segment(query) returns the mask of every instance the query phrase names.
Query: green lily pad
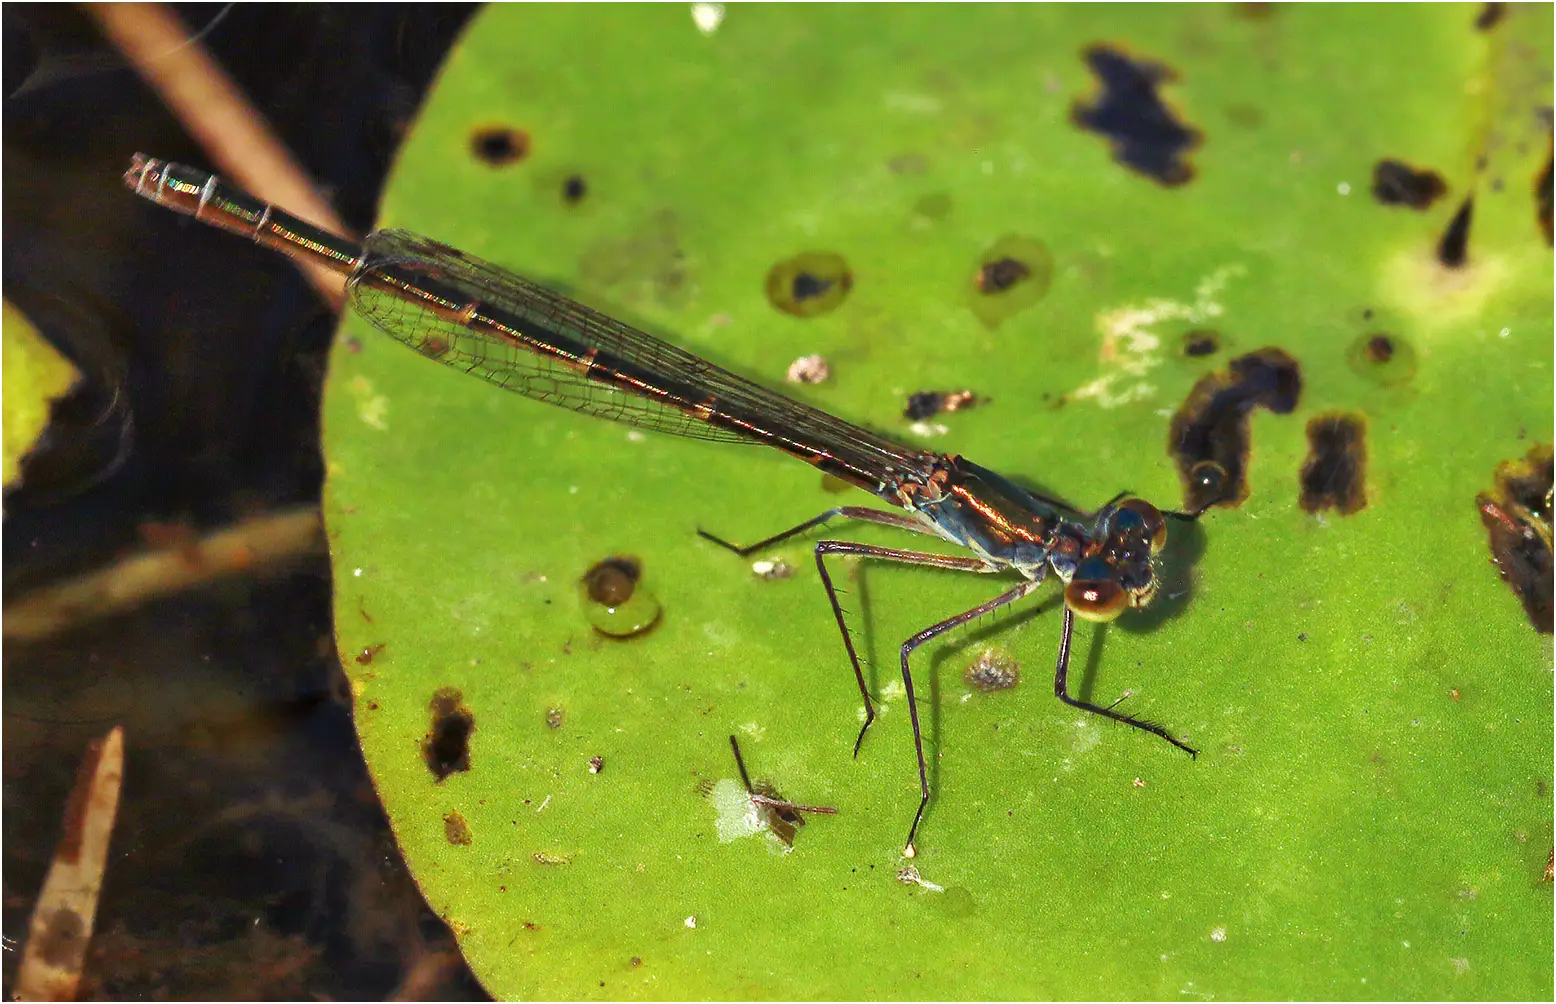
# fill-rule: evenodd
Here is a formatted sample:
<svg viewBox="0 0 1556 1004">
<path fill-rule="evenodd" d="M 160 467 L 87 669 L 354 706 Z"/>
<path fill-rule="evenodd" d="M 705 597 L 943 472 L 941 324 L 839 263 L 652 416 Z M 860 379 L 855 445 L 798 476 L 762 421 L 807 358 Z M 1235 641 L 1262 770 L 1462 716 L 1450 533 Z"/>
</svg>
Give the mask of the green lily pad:
<svg viewBox="0 0 1556 1004">
<path fill-rule="evenodd" d="M 1155 737 L 1063 707 L 1046 686 L 1060 627 L 1051 599 L 925 647 L 914 663 L 934 795 L 911 863 L 899 855 L 919 794 L 896 646 L 917 629 L 995 595 L 990 577 L 835 562 L 882 714 L 853 760 L 860 701 L 804 537 L 773 549 L 794 574 L 762 573 L 694 532 L 754 541 L 862 494 L 834 494 L 816 471 L 775 452 L 650 435 L 506 394 L 396 346 L 358 318 L 347 322 L 327 387 L 327 516 L 337 569 L 337 628 L 367 760 L 410 868 L 492 994 L 544 998 L 1531 998 L 1552 994 L 1551 649 L 1492 565 L 1475 495 L 1552 428 L 1551 251 L 1537 214 L 1550 156 L 1551 9 L 1513 7 L 1482 29 L 1479 7 L 768 6 L 712 7 L 491 7 L 454 53 L 402 153 L 382 216 L 542 281 L 772 386 L 798 357 L 821 354 L 832 375 L 793 396 L 931 449 L 955 452 L 1093 507 L 1125 488 L 1172 507 L 1185 490 L 1167 447 L 1171 418 L 1199 380 L 1266 346 L 1295 358 L 1304 387 L 1294 411 L 1249 413 L 1246 499 L 1168 541 L 1168 587 L 1153 609 L 1078 635 L 1070 686 L 1164 724 L 1203 751 L 1195 761 Z M 1303 510 L 1309 422 L 1339 413 L 1363 423 L 1362 503 Z M 1110 135 L 1104 75 L 1124 65 L 1153 80 L 1169 159 Z M 731 733 L 753 773 L 792 801 L 831 808 L 782 841 L 742 825 Z M 660 610 L 615 638 L 588 615 L 586 573 L 621 557 Z M 1440 174 L 1446 193 L 1420 210 L 1371 194 L 1378 163 L 1387 159 Z M 847 268 L 788 289 L 834 296 L 816 313 L 773 303 L 769 274 L 807 254 Z M 901 413 L 911 392 L 967 390 L 982 403 L 911 428 Z M 984 693 L 963 675 L 990 645 L 1019 661 L 1019 685 Z M 1048 287 L 991 314 L 974 301 L 1019 290 L 1022 267 Z M 837 534 L 894 546 L 936 546 L 868 525 Z M 1372 361 L 1364 341 L 1382 333 L 1410 366 Z M 1461 248 L 1451 224 L 1474 194 Z"/>
<path fill-rule="evenodd" d="M 71 389 L 79 375 L 71 363 L 40 336 L 30 320 L 9 302 L 5 302 L 0 330 L 3 349 L 0 371 L 4 376 L 3 467 L 0 471 L 0 482 L 10 487 L 17 479 L 22 459 L 42 435 L 48 424 L 52 403 Z"/>
</svg>

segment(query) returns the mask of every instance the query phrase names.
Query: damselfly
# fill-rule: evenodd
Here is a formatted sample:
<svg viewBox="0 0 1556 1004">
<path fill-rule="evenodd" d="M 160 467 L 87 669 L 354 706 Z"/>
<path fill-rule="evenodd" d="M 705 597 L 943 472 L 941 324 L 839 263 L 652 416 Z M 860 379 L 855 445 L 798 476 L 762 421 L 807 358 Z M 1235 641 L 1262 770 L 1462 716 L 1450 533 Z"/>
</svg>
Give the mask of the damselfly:
<svg viewBox="0 0 1556 1004">
<path fill-rule="evenodd" d="M 834 540 L 817 542 L 814 556 L 863 700 L 866 717 L 854 745 L 855 757 L 876 712 L 825 558 L 846 555 L 974 573 L 1016 572 L 1022 581 L 984 603 L 919 631 L 900 646 L 900 665 L 917 757 L 921 796 L 903 852 L 908 857 L 931 794 L 909 656 L 929 640 L 1025 598 L 1053 574 L 1064 583 L 1062 628 L 1054 684 L 1055 695 L 1067 705 L 1153 733 L 1194 756 L 1196 751 L 1157 725 L 1069 694 L 1067 676 L 1075 617 L 1100 623 L 1150 603 L 1159 588 L 1156 560 L 1166 540 L 1165 516 L 1192 521 L 1199 513 L 1165 512 L 1124 492 L 1090 515 L 1026 489 L 960 456 L 915 449 L 767 389 L 581 304 L 450 247 L 403 230 L 376 231 L 359 246 L 226 185 L 209 173 L 136 154 L 124 179 L 129 188 L 153 202 L 345 276 L 355 309 L 385 333 L 422 354 L 527 397 L 639 427 L 707 440 L 766 444 L 788 453 L 905 511 L 905 515 L 863 506 L 841 505 L 752 545 L 740 548 L 700 530 L 704 538 L 745 556 L 844 517 L 943 538 L 971 552 L 960 556 Z"/>
</svg>

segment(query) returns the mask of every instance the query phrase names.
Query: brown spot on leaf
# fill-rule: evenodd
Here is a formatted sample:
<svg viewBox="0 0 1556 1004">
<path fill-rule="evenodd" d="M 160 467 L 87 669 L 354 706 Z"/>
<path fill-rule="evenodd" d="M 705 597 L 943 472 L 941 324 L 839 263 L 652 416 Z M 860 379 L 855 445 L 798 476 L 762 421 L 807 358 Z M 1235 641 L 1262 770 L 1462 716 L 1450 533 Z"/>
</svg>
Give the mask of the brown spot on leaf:
<svg viewBox="0 0 1556 1004">
<path fill-rule="evenodd" d="M 1417 366 L 1417 356 L 1411 344 L 1398 336 L 1387 332 L 1373 331 L 1358 337 L 1348 346 L 1346 356 L 1349 368 L 1370 382 L 1382 387 L 1398 387 L 1409 383 L 1414 377 Z"/>
<path fill-rule="evenodd" d="M 436 691 L 429 706 L 432 718 L 430 729 L 423 741 L 423 755 L 428 768 L 441 783 L 452 773 L 468 771 L 470 767 L 469 740 L 475 728 L 473 713 L 463 703 L 461 690 L 446 686 Z"/>
<path fill-rule="evenodd" d="M 1184 333 L 1181 342 L 1182 352 L 1187 357 L 1203 357 L 1216 353 L 1221 347 L 1221 337 L 1219 333 L 1213 330 L 1205 329 L 1195 329 Z"/>
<path fill-rule="evenodd" d="M 1042 241 L 1016 234 L 1006 234 L 997 240 L 980 255 L 969 293 L 969 307 L 987 329 L 994 330 L 1006 320 L 1041 300 L 1049 289 L 1053 271 L 1053 255 Z"/>
<path fill-rule="evenodd" d="M 1213 372 L 1200 378 L 1173 417 L 1167 444 L 1185 487 L 1185 507 L 1193 512 L 1213 504 L 1236 506 L 1247 498 L 1246 466 L 1250 448 L 1248 413 L 1257 406 L 1278 414 L 1287 414 L 1297 406 L 1303 384 L 1298 362 L 1280 348 L 1268 347 L 1233 359 L 1226 370 Z"/>
<path fill-rule="evenodd" d="M 1440 174 L 1431 170 L 1417 170 L 1398 160 L 1384 159 L 1377 162 L 1373 171 L 1372 194 L 1379 204 L 1404 206 L 1417 210 L 1425 210 L 1446 193 L 1447 187 Z"/>
<path fill-rule="evenodd" d="M 478 129 L 471 136 L 471 153 L 479 160 L 493 167 L 505 166 L 522 159 L 529 153 L 530 143 L 528 134 L 523 131 L 503 126 L 491 126 Z"/>
<path fill-rule="evenodd" d="M 817 317 L 833 311 L 843 303 L 852 287 L 853 276 L 842 256 L 829 252 L 806 252 L 774 264 L 766 277 L 766 293 L 769 302 L 782 312 L 801 318 Z"/>
<path fill-rule="evenodd" d="M 1306 431 L 1309 445 L 1309 453 L 1300 475 L 1300 505 L 1304 512 L 1313 513 L 1323 509 L 1334 509 L 1343 515 L 1352 515 L 1366 506 L 1365 473 L 1366 462 L 1365 421 L 1360 415 L 1335 413 L 1315 417 L 1308 422 Z"/>
<path fill-rule="evenodd" d="M 1467 261 L 1468 243 L 1473 215 L 1473 197 L 1467 197 L 1452 219 L 1439 242 L 1437 254 L 1438 260 L 1445 268 L 1456 269 L 1463 267 Z"/>
<path fill-rule="evenodd" d="M 1493 564 L 1521 602 L 1530 621 L 1539 633 L 1550 634 L 1553 630 L 1552 495 L 1553 478 L 1552 445 L 1538 443 L 1520 460 L 1502 462 L 1494 473 L 1494 490 L 1477 495 L 1477 508 L 1488 534 Z"/>
<path fill-rule="evenodd" d="M 473 842 L 473 837 L 470 829 L 464 817 L 456 811 L 452 811 L 444 816 L 445 836 L 448 843 L 455 846 L 470 846 Z"/>
<path fill-rule="evenodd" d="M 1199 130 L 1179 122 L 1163 102 L 1157 88 L 1178 78 L 1165 64 L 1143 59 L 1136 59 L 1109 45 L 1094 45 L 1085 50 L 1084 59 L 1099 81 L 1099 93 L 1092 102 L 1078 101 L 1071 107 L 1072 122 L 1109 140 L 1116 162 L 1169 188 L 1191 181 L 1193 170 L 1184 157 L 1202 144 L 1203 136 Z"/>
</svg>

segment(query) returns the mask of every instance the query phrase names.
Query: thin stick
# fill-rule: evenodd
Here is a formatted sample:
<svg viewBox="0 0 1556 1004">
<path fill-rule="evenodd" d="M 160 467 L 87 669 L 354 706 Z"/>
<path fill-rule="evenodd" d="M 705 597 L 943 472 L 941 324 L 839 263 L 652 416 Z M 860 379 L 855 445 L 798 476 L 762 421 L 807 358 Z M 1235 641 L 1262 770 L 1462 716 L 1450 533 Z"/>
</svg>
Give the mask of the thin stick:
<svg viewBox="0 0 1556 1004">
<path fill-rule="evenodd" d="M 15 997 L 22 1000 L 75 1000 L 94 923 L 123 779 L 123 727 L 115 727 L 102 739 L 92 742 L 65 810 L 64 833 L 33 909 L 28 937 L 16 975 Z"/>
<path fill-rule="evenodd" d="M 27 595 L 4 607 L 3 634 L 7 640 L 35 640 L 48 637 L 77 624 L 128 610 L 148 600 L 229 575 L 243 574 L 301 556 L 326 553 L 319 511 L 310 507 L 285 511 L 249 521 L 196 540 L 134 556 L 74 580 Z"/>
<path fill-rule="evenodd" d="M 754 790 L 740 752 L 736 736 L 730 735 L 730 742 L 743 783 L 753 804 L 770 807 L 781 811 L 802 812 L 820 814 L 835 815 L 838 811 L 835 807 L 802 805 L 760 794 Z"/>
</svg>

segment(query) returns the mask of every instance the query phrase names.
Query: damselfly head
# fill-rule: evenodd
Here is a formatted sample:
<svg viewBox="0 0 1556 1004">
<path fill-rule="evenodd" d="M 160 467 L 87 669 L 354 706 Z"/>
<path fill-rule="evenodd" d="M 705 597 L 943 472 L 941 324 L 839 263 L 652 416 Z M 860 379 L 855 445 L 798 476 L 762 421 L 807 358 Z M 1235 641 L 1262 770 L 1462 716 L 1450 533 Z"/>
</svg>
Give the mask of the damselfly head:
<svg viewBox="0 0 1556 1004">
<path fill-rule="evenodd" d="M 1110 622 L 1128 609 L 1146 607 L 1154 597 L 1159 585 L 1154 566 L 1155 556 L 1166 543 L 1165 521 L 1160 511 L 1143 499 L 1126 498 L 1098 514 L 1094 532 L 1087 541 L 1064 593 L 1065 604 L 1077 617 L 1094 622 Z"/>
</svg>

